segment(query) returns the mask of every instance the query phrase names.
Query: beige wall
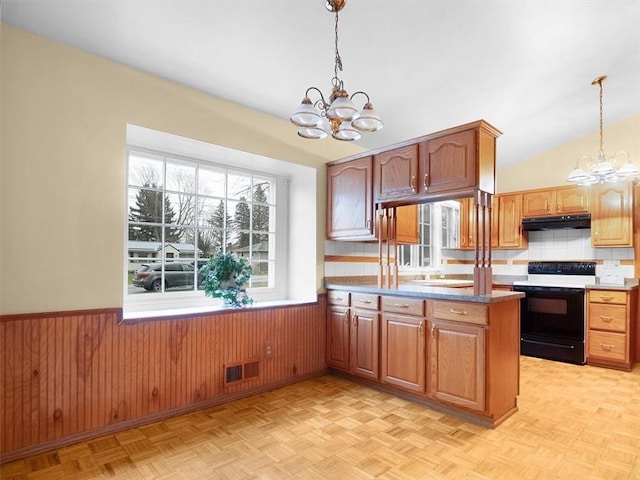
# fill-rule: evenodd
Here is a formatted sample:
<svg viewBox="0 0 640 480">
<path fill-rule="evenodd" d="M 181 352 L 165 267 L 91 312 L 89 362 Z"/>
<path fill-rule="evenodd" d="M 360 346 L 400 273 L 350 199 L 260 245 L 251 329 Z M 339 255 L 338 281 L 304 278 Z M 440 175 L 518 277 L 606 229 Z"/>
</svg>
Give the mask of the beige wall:
<svg viewBox="0 0 640 480">
<path fill-rule="evenodd" d="M 497 173 L 497 193 L 564 185 L 570 185 L 564 180 L 573 169 L 578 158 L 584 155 L 595 156 L 599 147 L 599 132 L 597 131 L 564 145 L 505 168 L 500 169 Z M 640 114 L 607 126 L 605 117 L 605 125 L 603 132 L 605 153 L 609 156 L 621 150 L 627 151 L 636 165 L 640 167 Z"/>
<path fill-rule="evenodd" d="M 17 313 L 117 307 L 122 305 L 124 271 L 125 173 L 125 128 L 129 123 L 317 168 L 317 272 L 316 287 L 320 290 L 324 267 L 325 205 L 325 162 L 360 152 L 357 145 L 329 141 L 312 142 L 299 139 L 288 121 L 259 113 L 202 93 L 44 39 L 3 24 L 1 28 L 1 62 L 0 237 L 0 313 Z M 598 140 L 596 132 L 577 141 L 498 172 L 498 192 L 563 184 L 577 156 L 595 152 Z M 622 148 L 630 151 L 636 162 L 640 161 L 640 115 L 605 129 L 605 148 L 609 153 Z"/>
<path fill-rule="evenodd" d="M 129 123 L 296 163 L 318 168 L 317 289 L 321 288 L 325 211 L 325 169 L 321 168 L 327 161 L 357 153 L 360 147 L 336 142 L 310 142 L 299 138 L 288 121 L 259 113 L 202 93 L 44 39 L 3 24 L 1 31 L 2 78 L 1 93 L 0 221 L 0 313 L 18 313 L 116 307 L 121 306 L 124 276 L 124 236 L 126 185 L 125 158 L 125 129 Z"/>
</svg>

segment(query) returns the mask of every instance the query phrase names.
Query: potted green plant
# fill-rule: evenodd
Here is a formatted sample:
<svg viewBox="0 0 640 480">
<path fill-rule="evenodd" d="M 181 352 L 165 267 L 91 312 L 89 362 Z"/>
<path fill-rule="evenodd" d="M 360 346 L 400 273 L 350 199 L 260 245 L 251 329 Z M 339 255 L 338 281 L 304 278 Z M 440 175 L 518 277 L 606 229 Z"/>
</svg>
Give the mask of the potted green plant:
<svg viewBox="0 0 640 480">
<path fill-rule="evenodd" d="M 252 273 L 250 262 L 246 258 L 238 256 L 230 252 L 223 253 L 219 248 L 213 256 L 209 258 L 206 264 L 201 267 L 200 272 L 203 279 L 201 286 L 203 287 L 206 295 L 215 298 L 222 298 L 225 305 L 229 306 L 238 307 L 253 303 L 253 299 L 247 296 L 244 286 L 248 283 Z"/>
</svg>

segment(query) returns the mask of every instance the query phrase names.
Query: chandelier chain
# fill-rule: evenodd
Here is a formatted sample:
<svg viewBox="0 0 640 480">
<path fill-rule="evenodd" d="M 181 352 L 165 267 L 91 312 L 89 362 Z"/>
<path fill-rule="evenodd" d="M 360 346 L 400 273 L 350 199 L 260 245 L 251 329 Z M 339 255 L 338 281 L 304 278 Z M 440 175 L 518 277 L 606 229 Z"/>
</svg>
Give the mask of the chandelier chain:
<svg viewBox="0 0 640 480">
<path fill-rule="evenodd" d="M 341 71 L 343 70 L 342 62 L 338 47 L 338 10 L 335 13 L 335 29 L 334 27 L 335 35 L 335 59 L 334 74 L 335 78 L 339 80 L 338 74 L 338 70 Z"/>
<path fill-rule="evenodd" d="M 603 96 L 603 87 L 602 83 L 604 79 L 600 79 L 598 83 L 600 88 L 599 97 L 600 120 L 599 128 L 600 132 L 600 151 L 603 152 Z"/>
</svg>

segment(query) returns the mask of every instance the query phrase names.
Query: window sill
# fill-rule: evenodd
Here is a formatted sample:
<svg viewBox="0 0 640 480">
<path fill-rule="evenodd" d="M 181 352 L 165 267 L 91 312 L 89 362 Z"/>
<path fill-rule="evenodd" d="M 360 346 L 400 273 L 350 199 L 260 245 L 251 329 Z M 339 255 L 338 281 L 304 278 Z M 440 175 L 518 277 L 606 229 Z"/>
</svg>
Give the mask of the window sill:
<svg viewBox="0 0 640 480">
<path fill-rule="evenodd" d="M 318 302 L 314 302 L 293 300 L 274 300 L 272 301 L 256 302 L 254 304 L 236 308 L 219 305 L 197 306 L 148 310 L 143 311 L 125 307 L 122 316 L 122 323 L 133 323 L 160 320 L 181 319 L 212 314 L 236 313 L 300 305 L 306 305 Z"/>
</svg>

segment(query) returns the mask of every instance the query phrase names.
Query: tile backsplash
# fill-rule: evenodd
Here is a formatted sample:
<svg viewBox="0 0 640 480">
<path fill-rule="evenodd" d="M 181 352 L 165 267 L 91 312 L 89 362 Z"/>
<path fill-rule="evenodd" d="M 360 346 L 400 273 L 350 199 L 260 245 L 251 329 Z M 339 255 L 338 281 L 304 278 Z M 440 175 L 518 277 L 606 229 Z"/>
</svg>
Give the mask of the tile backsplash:
<svg viewBox="0 0 640 480">
<path fill-rule="evenodd" d="M 631 279 L 634 275 L 633 261 L 634 257 L 633 248 L 595 248 L 591 246 L 591 229 L 559 229 L 555 230 L 529 232 L 529 242 L 528 249 L 514 250 L 492 250 L 492 257 L 495 261 L 493 268 L 494 275 L 527 275 L 527 262 L 547 260 L 558 261 L 568 260 L 581 261 L 600 261 L 596 268 L 597 277 L 605 275 L 618 275 Z M 325 241 L 325 256 L 329 257 L 325 264 L 325 276 L 377 275 L 378 243 Z M 472 274 L 474 252 L 446 248 L 443 252 L 443 264 L 436 269 L 446 274 Z M 354 256 L 354 262 L 330 261 L 333 255 L 343 257 Z M 619 265 L 617 261 L 626 261 Z M 608 261 L 605 268 L 604 261 Z"/>
</svg>

